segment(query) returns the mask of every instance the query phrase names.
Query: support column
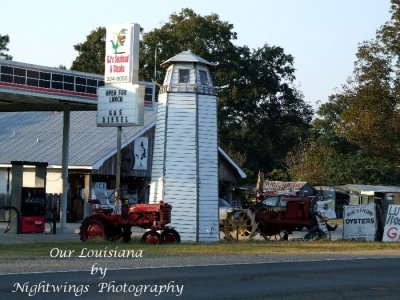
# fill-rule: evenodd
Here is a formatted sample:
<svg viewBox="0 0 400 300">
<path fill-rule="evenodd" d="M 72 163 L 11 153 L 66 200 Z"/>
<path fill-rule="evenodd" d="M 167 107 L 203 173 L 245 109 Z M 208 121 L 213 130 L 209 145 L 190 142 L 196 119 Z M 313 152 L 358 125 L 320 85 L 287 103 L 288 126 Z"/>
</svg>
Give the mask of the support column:
<svg viewBox="0 0 400 300">
<path fill-rule="evenodd" d="M 46 188 L 47 167 L 47 163 L 40 163 L 36 164 L 35 173 L 35 187 L 40 188 Z"/>
<path fill-rule="evenodd" d="M 83 217 L 84 219 L 89 216 L 91 212 L 90 213 L 89 207 L 88 200 L 91 199 L 91 189 L 92 183 L 91 178 L 91 174 L 85 174 L 84 177 L 84 207 L 83 209 L 84 213 Z"/>
<path fill-rule="evenodd" d="M 118 125 L 117 130 L 117 146 L 116 167 L 116 191 L 114 195 L 115 195 L 115 213 L 117 214 L 121 214 L 121 203 L 120 199 L 121 193 L 121 185 L 120 181 L 121 175 L 121 143 L 122 127 Z"/>
<path fill-rule="evenodd" d="M 68 177 L 69 155 L 69 142 L 70 120 L 70 108 L 67 106 L 65 106 L 63 116 L 63 134 L 62 157 L 62 180 L 63 184 L 61 202 L 60 230 L 61 233 L 74 233 L 73 229 L 67 226 L 67 212 L 68 190 Z"/>
<path fill-rule="evenodd" d="M 20 213 L 21 209 L 22 193 L 23 177 L 23 164 L 19 164 L 17 165 L 13 165 L 11 172 L 12 179 L 11 184 L 11 206 L 16 208 Z M 10 211 L 10 221 L 11 225 L 10 229 L 10 233 L 18 233 L 18 221 L 19 223 L 18 217 L 14 211 Z"/>
</svg>

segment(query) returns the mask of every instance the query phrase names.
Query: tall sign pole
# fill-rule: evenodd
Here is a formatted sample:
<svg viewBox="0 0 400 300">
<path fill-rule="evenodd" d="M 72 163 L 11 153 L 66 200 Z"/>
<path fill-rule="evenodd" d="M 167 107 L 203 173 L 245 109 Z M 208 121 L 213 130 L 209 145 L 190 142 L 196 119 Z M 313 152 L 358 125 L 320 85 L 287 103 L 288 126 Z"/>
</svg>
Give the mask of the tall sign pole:
<svg viewBox="0 0 400 300">
<path fill-rule="evenodd" d="M 97 126 L 106 127 L 117 127 L 117 146 L 116 169 L 115 206 L 115 213 L 120 214 L 121 210 L 120 196 L 121 192 L 121 143 L 122 127 L 129 126 L 142 126 L 144 121 L 144 88 L 138 84 L 139 56 L 139 40 L 140 28 L 139 24 L 127 24 L 107 26 L 106 31 L 105 77 L 105 86 L 98 89 L 98 99 Z"/>
</svg>

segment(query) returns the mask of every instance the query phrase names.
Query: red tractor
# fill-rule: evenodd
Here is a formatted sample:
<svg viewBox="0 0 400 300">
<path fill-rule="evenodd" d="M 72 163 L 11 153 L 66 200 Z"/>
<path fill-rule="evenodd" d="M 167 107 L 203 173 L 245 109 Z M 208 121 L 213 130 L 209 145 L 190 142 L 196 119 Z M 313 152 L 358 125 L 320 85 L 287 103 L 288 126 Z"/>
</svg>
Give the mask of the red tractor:
<svg viewBox="0 0 400 300">
<path fill-rule="evenodd" d="M 159 204 L 135 204 L 130 206 L 122 204 L 121 214 L 115 214 L 112 207 L 105 205 L 101 205 L 99 200 L 90 200 L 89 202 L 93 207 L 93 214 L 84 220 L 80 228 L 80 236 L 82 241 L 93 240 L 106 240 L 115 241 L 121 239 L 125 242 L 131 241 L 131 226 L 137 226 L 149 230 L 144 233 L 141 239 L 143 243 L 153 244 L 168 243 L 180 243 L 180 234 L 171 227 L 165 225 L 171 222 L 171 214 L 172 206 L 161 201 Z"/>
<path fill-rule="evenodd" d="M 225 235 L 225 239 L 229 240 L 250 239 L 254 238 L 258 233 L 266 239 L 278 239 L 287 240 L 289 234 L 295 231 L 300 230 L 306 227 L 310 232 L 315 229 L 317 224 L 313 215 L 313 211 L 316 201 L 322 199 L 317 196 L 301 196 L 278 193 L 271 193 L 268 195 L 263 195 L 258 203 L 252 207 L 245 209 L 235 210 L 228 214 L 224 222 L 223 230 Z M 308 239 L 306 235 L 305 239 Z"/>
</svg>

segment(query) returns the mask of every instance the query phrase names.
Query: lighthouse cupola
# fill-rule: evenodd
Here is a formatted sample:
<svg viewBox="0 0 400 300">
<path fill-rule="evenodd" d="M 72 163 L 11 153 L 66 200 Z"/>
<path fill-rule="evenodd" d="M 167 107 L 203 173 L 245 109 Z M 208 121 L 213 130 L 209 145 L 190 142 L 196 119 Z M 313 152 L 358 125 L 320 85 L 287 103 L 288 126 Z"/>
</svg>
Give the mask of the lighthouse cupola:
<svg viewBox="0 0 400 300">
<path fill-rule="evenodd" d="M 184 51 L 166 61 L 161 65 L 168 67 L 161 92 L 169 91 L 174 92 L 188 92 L 192 93 L 195 92 L 203 94 L 209 94 L 214 95 L 215 93 L 209 68 L 207 67 L 215 65 L 189 51 Z"/>
</svg>

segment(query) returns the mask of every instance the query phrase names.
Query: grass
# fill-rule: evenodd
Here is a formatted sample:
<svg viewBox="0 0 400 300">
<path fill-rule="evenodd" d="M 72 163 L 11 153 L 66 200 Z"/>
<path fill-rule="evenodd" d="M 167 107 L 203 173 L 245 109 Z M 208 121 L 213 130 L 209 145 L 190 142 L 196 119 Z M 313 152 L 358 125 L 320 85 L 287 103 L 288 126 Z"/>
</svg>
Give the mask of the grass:
<svg viewBox="0 0 400 300">
<path fill-rule="evenodd" d="M 49 257 L 50 250 L 54 248 L 79 252 L 85 247 L 91 250 L 103 250 L 106 248 L 113 251 L 116 247 L 120 250 L 126 249 L 133 250 L 142 250 L 146 257 L 186 256 L 207 255 L 228 255 L 251 254 L 310 254 L 323 253 L 327 254 L 332 253 L 351 253 L 400 255 L 400 249 L 399 244 L 395 243 L 370 242 L 350 241 L 252 241 L 230 242 L 222 241 L 215 243 L 189 243 L 162 245 L 144 245 L 133 239 L 130 243 L 92 242 L 83 243 L 81 242 L 74 243 L 68 242 L 40 243 L 30 244 L 16 244 L 0 245 L 0 257 L 5 258 L 9 257 L 32 258 Z"/>
</svg>

